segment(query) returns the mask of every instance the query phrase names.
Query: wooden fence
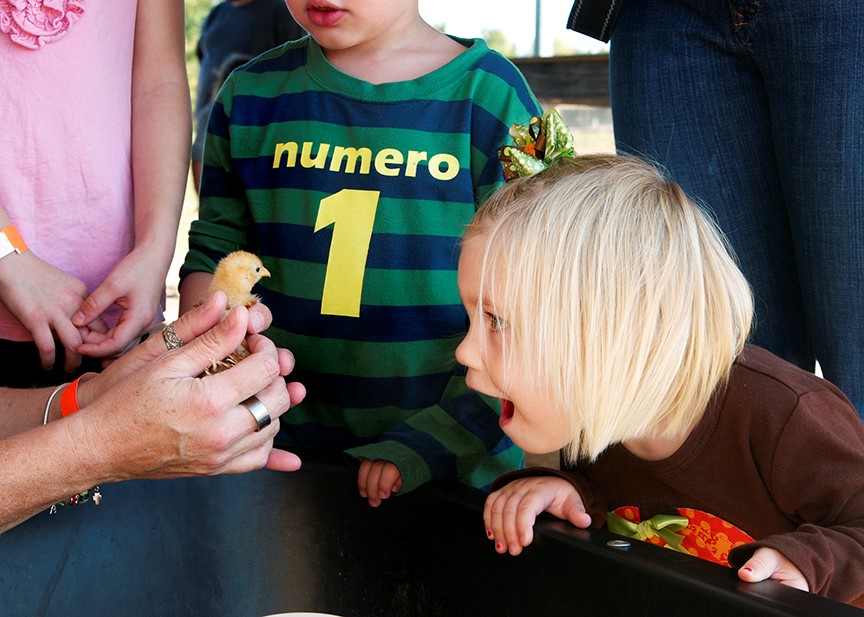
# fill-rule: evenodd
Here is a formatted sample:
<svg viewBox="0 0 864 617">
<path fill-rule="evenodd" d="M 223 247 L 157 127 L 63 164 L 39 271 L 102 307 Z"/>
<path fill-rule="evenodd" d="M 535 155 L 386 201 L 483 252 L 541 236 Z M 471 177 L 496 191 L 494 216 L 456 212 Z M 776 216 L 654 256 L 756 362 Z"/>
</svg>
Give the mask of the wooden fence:
<svg viewBox="0 0 864 617">
<path fill-rule="evenodd" d="M 608 54 L 593 55 L 561 56 L 546 58 L 538 57 L 513 59 L 514 64 L 521 70 L 538 99 L 553 104 L 579 104 L 603 107 L 610 107 L 608 75 Z"/>
</svg>

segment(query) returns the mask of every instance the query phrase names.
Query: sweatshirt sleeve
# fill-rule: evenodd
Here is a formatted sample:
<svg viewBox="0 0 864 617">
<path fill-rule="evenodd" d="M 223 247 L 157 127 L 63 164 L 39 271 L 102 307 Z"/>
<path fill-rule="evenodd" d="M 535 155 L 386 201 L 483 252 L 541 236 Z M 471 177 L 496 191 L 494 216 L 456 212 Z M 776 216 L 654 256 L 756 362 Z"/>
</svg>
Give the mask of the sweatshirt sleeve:
<svg viewBox="0 0 864 617">
<path fill-rule="evenodd" d="M 738 547 L 731 552 L 729 560 L 733 567 L 739 567 L 761 546 L 774 548 L 795 564 L 807 580 L 810 591 L 842 601 L 850 601 L 864 596 L 864 428 L 852 405 L 830 389 L 804 393 L 780 434 L 773 459 L 765 468 L 765 480 L 778 505 L 790 520 L 801 523 L 794 531 L 766 537 L 758 542 Z"/>
<path fill-rule="evenodd" d="M 180 272 L 181 281 L 189 273 L 198 271 L 213 272 L 219 260 L 229 253 L 238 250 L 255 250 L 252 235 L 252 220 L 244 190 L 234 171 L 231 152 L 230 127 L 231 100 L 233 80 L 230 76 L 212 106 L 205 141 L 198 218 L 192 222 L 189 234 L 189 249 Z"/>
<path fill-rule="evenodd" d="M 349 457 L 385 460 L 393 463 L 399 468 L 403 483 L 400 494 L 406 493 L 429 481 L 457 478 L 467 484 L 485 491 L 497 476 L 522 466 L 523 453 L 498 427 L 499 410 L 493 400 L 473 392 L 466 392 L 414 413 L 405 421 L 384 432 L 376 442 L 356 447 L 347 451 Z"/>
</svg>

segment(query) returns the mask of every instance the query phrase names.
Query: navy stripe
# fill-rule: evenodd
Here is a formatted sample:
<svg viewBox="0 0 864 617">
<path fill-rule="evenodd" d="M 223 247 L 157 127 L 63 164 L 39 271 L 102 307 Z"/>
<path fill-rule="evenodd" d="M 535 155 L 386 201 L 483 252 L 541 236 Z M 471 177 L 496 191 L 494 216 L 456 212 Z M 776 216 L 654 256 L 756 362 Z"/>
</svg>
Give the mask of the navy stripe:
<svg viewBox="0 0 864 617">
<path fill-rule="evenodd" d="M 225 173 L 225 170 L 217 166 L 210 166 L 205 164 L 202 168 L 201 185 L 201 198 L 214 197 L 225 197 L 239 199 L 245 199 L 244 188 L 240 177 L 236 175 Z"/>
<path fill-rule="evenodd" d="M 422 457 L 436 478 L 454 479 L 459 477 L 458 466 L 459 456 L 445 448 L 440 441 L 430 434 L 412 427 L 404 423 L 382 434 L 378 441 L 392 440 L 404 445 Z"/>
<path fill-rule="evenodd" d="M 467 317 L 463 305 L 421 306 L 382 306 L 360 305 L 360 318 L 320 314 L 321 306 L 320 300 L 306 300 L 287 296 L 262 287 L 260 293 L 263 303 L 269 307 L 274 316 L 274 326 L 284 331 L 310 337 L 370 342 L 404 342 L 449 339 L 464 335 L 467 328 Z"/>
<path fill-rule="evenodd" d="M 459 253 L 459 243 L 456 237 L 422 235 L 405 235 L 376 233 L 371 236 L 366 267 L 373 269 L 412 270 L 438 270 L 455 271 L 458 265 Z M 324 264 L 328 262 L 333 230 L 332 226 L 314 232 L 312 227 L 282 223 L 256 224 L 260 255 L 264 257 L 270 256 L 310 263 Z"/>
<path fill-rule="evenodd" d="M 284 414 L 282 418 L 280 430 L 273 444 L 280 449 L 289 449 L 303 447 L 331 450 L 341 450 L 364 445 L 376 441 L 378 436 L 374 436 L 370 439 L 361 439 L 355 436 L 350 430 L 339 427 L 326 426 L 309 422 L 298 424 L 292 424 L 290 414 Z"/>
<path fill-rule="evenodd" d="M 382 377 L 378 378 L 328 374 L 308 371 L 298 367 L 291 373 L 291 380 L 300 382 L 306 387 L 308 400 L 316 402 L 335 405 L 343 408 L 372 409 L 394 406 L 404 409 L 423 409 L 437 404 L 451 377 L 450 373 L 435 374 L 410 377 Z M 497 427 L 497 416 L 494 422 Z"/>
<path fill-rule="evenodd" d="M 282 122 L 318 122 L 335 125 L 334 119 L 339 119 L 338 125 L 348 127 L 399 129 L 408 129 L 431 133 L 444 133 L 463 134 L 468 132 L 467 120 L 474 103 L 469 99 L 447 101 L 416 99 L 385 103 L 365 101 L 336 93 L 309 90 L 296 93 L 287 93 L 274 97 L 263 97 L 253 94 L 237 94 L 233 97 L 231 122 L 235 126 L 259 127 Z M 292 140 L 292 135 L 286 135 L 284 141 Z"/>
<path fill-rule="evenodd" d="M 229 119 L 225 111 L 224 105 L 221 100 L 217 98 L 212 104 L 209 118 L 206 129 L 208 133 L 227 140 L 229 134 Z"/>
<path fill-rule="evenodd" d="M 440 406 L 461 426 L 481 440 L 486 451 L 490 451 L 500 442 L 504 435 L 498 424 L 499 418 L 497 411 L 491 407 L 476 392 L 466 392 L 466 393 L 441 402 Z"/>
<path fill-rule="evenodd" d="M 517 70 L 511 62 L 499 54 L 493 53 L 483 55 L 475 66 L 485 72 L 495 75 L 509 85 L 511 93 L 517 93 L 520 103 L 527 109 L 536 109 L 537 105 L 530 92 L 521 73 Z"/>
</svg>

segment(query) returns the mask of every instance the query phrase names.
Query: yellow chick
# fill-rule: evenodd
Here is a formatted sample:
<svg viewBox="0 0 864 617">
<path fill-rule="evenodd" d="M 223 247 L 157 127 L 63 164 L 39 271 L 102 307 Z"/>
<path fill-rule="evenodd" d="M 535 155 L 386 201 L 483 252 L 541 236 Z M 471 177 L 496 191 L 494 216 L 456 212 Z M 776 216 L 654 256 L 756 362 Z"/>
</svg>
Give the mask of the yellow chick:
<svg viewBox="0 0 864 617">
<path fill-rule="evenodd" d="M 236 251 L 225 256 L 218 263 L 208 290 L 206 297 L 208 297 L 217 291 L 223 291 L 227 297 L 227 310 L 239 305 L 251 306 L 258 302 L 259 297 L 251 292 L 252 288 L 264 277 L 271 277 L 270 272 L 266 269 L 258 256 L 244 251 Z"/>
<path fill-rule="evenodd" d="M 208 290 L 206 297 L 210 296 L 216 291 L 223 291 L 227 297 L 226 315 L 234 307 L 242 304 L 247 307 L 254 305 L 259 301 L 259 297 L 251 292 L 252 288 L 259 282 L 262 277 L 271 277 L 270 273 L 264 266 L 260 258 L 254 254 L 243 251 L 237 251 L 227 255 L 218 263 Z M 213 360 L 209 369 L 205 370 L 205 374 L 213 374 L 229 368 L 249 354 L 244 342 L 233 353 L 221 361 Z"/>
</svg>

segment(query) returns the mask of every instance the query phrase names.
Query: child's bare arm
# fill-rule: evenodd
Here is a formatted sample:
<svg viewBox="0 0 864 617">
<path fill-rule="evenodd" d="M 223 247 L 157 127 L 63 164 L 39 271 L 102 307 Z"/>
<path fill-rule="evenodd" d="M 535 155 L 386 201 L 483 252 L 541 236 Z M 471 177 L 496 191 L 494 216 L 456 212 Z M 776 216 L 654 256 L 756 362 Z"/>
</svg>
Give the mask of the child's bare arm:
<svg viewBox="0 0 864 617">
<path fill-rule="evenodd" d="M 214 276 L 210 273 L 204 272 L 194 272 L 186 276 L 180 287 L 180 297 L 179 314 L 183 314 L 191 309 L 198 302 L 205 299 L 210 282 Z"/>
<path fill-rule="evenodd" d="M 573 484 L 562 478 L 550 476 L 522 478 L 509 483 L 499 490 L 489 495 L 484 508 L 484 519 L 489 539 L 495 541 L 495 548 L 500 553 L 508 552 L 512 555 L 517 555 L 533 541 L 533 527 L 537 516 L 543 512 L 548 512 L 554 516 L 570 522 L 577 527 L 586 528 L 591 524 L 591 517 L 587 513 L 581 496 Z"/>
</svg>

